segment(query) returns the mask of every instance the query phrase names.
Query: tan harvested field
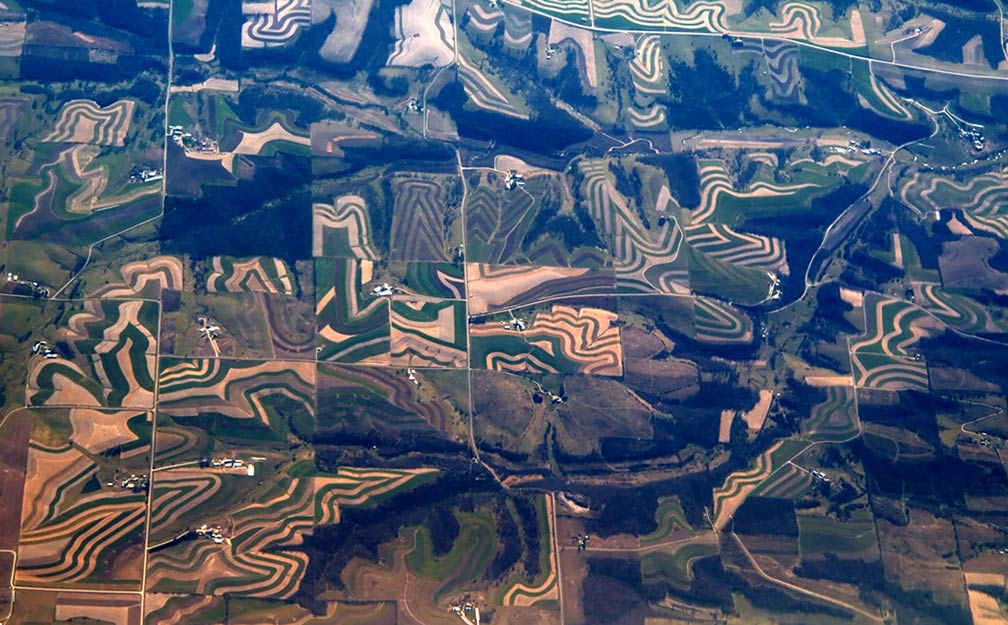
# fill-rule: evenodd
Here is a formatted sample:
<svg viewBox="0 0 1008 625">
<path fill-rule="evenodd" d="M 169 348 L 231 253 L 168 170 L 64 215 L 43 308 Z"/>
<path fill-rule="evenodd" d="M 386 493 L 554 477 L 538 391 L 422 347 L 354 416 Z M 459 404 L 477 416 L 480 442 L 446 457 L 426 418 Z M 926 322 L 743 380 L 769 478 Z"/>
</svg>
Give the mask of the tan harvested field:
<svg viewBox="0 0 1008 625">
<path fill-rule="evenodd" d="M 730 443 L 731 438 L 731 427 L 737 411 L 731 410 L 722 410 L 720 418 L 718 442 L 724 444 Z"/>
<path fill-rule="evenodd" d="M 278 120 L 265 130 L 253 133 L 241 130 L 242 137 L 239 144 L 231 151 L 235 154 L 258 155 L 267 144 L 276 141 L 282 141 L 307 146 L 311 145 L 310 137 L 295 134 L 286 129 Z"/>
<path fill-rule="evenodd" d="M 555 175 L 559 173 L 557 171 L 536 167 L 516 156 L 505 154 L 497 154 L 494 159 L 494 169 L 503 172 L 513 171 L 527 178 L 538 175 Z"/>
<path fill-rule="evenodd" d="M 818 387 L 851 386 L 852 382 L 851 376 L 847 375 L 836 375 L 832 376 L 807 376 L 804 381 L 811 386 Z"/>
<path fill-rule="evenodd" d="M 589 270 L 584 268 L 562 267 L 491 267 L 479 264 L 469 264 L 467 268 L 468 281 L 469 315 L 483 314 L 502 305 L 523 293 L 547 281 L 578 277 L 587 274 Z"/>
<path fill-rule="evenodd" d="M 578 28 L 554 19 L 551 22 L 548 41 L 550 45 L 558 44 L 566 40 L 573 42 L 580 51 L 579 57 L 585 61 L 585 77 L 590 89 L 598 89 L 598 72 L 592 31 L 584 28 Z"/>
<path fill-rule="evenodd" d="M 963 65 L 978 65 L 986 67 L 988 65 L 987 60 L 984 55 L 982 35 L 976 34 L 962 46 Z"/>
<path fill-rule="evenodd" d="M 973 625 L 1004 625 L 1008 620 L 1008 611 L 1002 610 L 997 598 L 987 593 L 972 589 L 967 589 L 970 612 L 973 620 Z"/>
<path fill-rule="evenodd" d="M 842 300 L 847 303 L 856 308 L 860 308 L 863 307 L 864 299 L 864 292 L 844 287 L 841 287 L 839 293 Z"/>
<path fill-rule="evenodd" d="M 747 425 L 750 431 L 757 432 L 761 430 L 771 406 L 773 400 L 774 394 L 773 390 L 764 389 L 759 391 L 759 398 L 757 404 L 752 408 L 742 413 L 741 418 Z"/>
<path fill-rule="evenodd" d="M 971 229 L 960 221 L 956 216 L 952 216 L 945 224 L 948 229 L 954 234 L 962 236 L 970 236 L 974 234 Z"/>
<path fill-rule="evenodd" d="M 310 134 L 313 155 L 341 157 L 345 155 L 340 144 L 361 145 L 366 145 L 380 140 L 380 135 L 372 131 L 359 128 L 342 123 L 334 122 L 321 122 L 310 125 Z M 350 97 L 354 94 L 347 94 L 343 97 Z"/>
<path fill-rule="evenodd" d="M 123 146 L 135 108 L 135 102 L 131 100 L 119 100 L 105 107 L 101 107 L 91 100 L 71 100 L 63 105 L 53 131 L 44 140 L 48 142 L 83 143 L 105 145 Z"/>
<path fill-rule="evenodd" d="M 115 595 L 75 592 L 61 592 L 56 595 L 55 618 L 61 621 L 70 621 L 76 619 L 89 619 L 95 621 L 102 621 L 115 625 L 142 625 L 141 613 L 140 596 L 131 594 L 123 595 L 119 594 Z"/>
<path fill-rule="evenodd" d="M 127 422 L 137 414 L 136 412 L 124 411 L 109 412 L 83 408 L 72 408 L 69 413 L 69 418 L 72 428 L 72 441 L 90 452 L 98 454 L 113 447 L 134 441 L 139 440 L 138 436 L 129 429 Z"/>
<path fill-rule="evenodd" d="M 892 238 L 893 254 L 894 258 L 893 265 L 900 269 L 904 268 L 902 245 L 902 238 L 898 232 L 892 232 Z"/>
<path fill-rule="evenodd" d="M 239 82 L 233 79 L 211 78 L 204 79 L 204 81 L 190 85 L 172 85 L 170 89 L 171 93 L 193 93 L 201 91 L 215 91 L 231 93 L 238 93 L 239 89 Z"/>
</svg>

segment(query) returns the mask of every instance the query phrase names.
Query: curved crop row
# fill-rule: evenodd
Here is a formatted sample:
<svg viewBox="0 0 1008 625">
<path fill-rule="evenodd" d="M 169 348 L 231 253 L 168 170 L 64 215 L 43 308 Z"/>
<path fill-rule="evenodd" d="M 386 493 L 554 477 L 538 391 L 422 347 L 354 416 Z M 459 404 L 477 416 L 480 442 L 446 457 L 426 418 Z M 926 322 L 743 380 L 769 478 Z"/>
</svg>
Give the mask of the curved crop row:
<svg viewBox="0 0 1008 625">
<path fill-rule="evenodd" d="M 313 256 L 344 256 L 361 259 L 378 260 L 378 253 L 372 244 L 370 223 L 365 200 L 358 195 L 346 195 L 336 199 L 332 205 L 319 203 L 313 204 Z"/>
<path fill-rule="evenodd" d="M 605 310 L 554 305 L 550 310 L 537 312 L 526 330 L 522 332 L 506 329 L 494 322 L 471 327 L 472 353 L 473 361 L 491 370 L 516 371 L 581 373 L 616 376 L 622 375 L 622 348 L 616 314 Z"/>
<path fill-rule="evenodd" d="M 316 263 L 316 288 L 317 298 L 316 309 L 319 344 L 319 359 L 344 362 L 387 361 L 390 341 L 390 317 L 388 301 L 384 298 L 361 295 L 361 261 L 347 259 L 327 259 Z"/>
<path fill-rule="evenodd" d="M 123 146 L 135 106 L 135 102 L 131 100 L 119 100 L 103 107 L 91 100 L 70 100 L 63 105 L 53 131 L 43 140 L 49 142 L 88 143 L 99 145 L 108 145 Z"/>
<path fill-rule="evenodd" d="M 211 270 L 206 279 L 206 291 L 211 293 L 222 292 L 253 292 L 292 295 L 295 293 L 296 278 L 282 259 L 257 257 L 245 260 L 240 260 L 227 257 L 216 256 L 211 259 Z"/>
<path fill-rule="evenodd" d="M 340 508 L 353 508 L 373 506 L 399 493 L 415 487 L 436 477 L 440 472 L 436 469 L 383 469 L 340 467 L 335 475 L 320 474 L 314 478 L 314 521 L 316 525 L 338 523 L 340 519 Z"/>
</svg>

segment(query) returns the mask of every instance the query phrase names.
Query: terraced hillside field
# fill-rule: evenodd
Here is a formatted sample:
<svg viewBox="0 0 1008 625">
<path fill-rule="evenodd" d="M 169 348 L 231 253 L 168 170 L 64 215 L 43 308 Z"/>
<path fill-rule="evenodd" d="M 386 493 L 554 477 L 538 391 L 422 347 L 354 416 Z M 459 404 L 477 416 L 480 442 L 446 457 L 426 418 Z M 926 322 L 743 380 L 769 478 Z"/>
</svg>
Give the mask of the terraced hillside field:
<svg viewBox="0 0 1008 625">
<path fill-rule="evenodd" d="M 212 500 L 220 486 L 207 484 L 200 489 L 201 498 L 209 490 L 209 497 L 201 509 L 205 523 L 221 525 L 225 540 L 219 544 L 204 537 L 192 537 L 171 544 L 150 554 L 147 573 L 147 587 L 155 592 L 176 592 L 217 595 L 231 594 L 250 597 L 288 598 L 296 591 L 307 564 L 307 555 L 295 549 L 313 528 L 312 504 L 314 492 L 311 478 L 276 480 L 266 491 L 256 492 L 252 503 L 231 501 L 230 505 Z M 165 509 L 176 508 L 175 515 L 183 508 L 199 505 L 191 496 L 191 490 L 179 488 L 177 483 L 169 481 L 168 487 L 160 489 L 155 481 L 155 496 L 151 505 L 152 517 L 163 517 Z M 178 497 L 188 497 L 183 504 L 178 503 Z"/>
<path fill-rule="evenodd" d="M 242 27 L 241 36 L 241 44 L 243 48 L 266 48 L 284 46 L 295 41 L 300 30 L 310 26 L 312 17 L 311 8 L 311 0 L 277 0 L 271 11 L 262 13 L 253 13 L 248 15 Z"/>
<path fill-rule="evenodd" d="M 816 442 L 838 442 L 848 440 L 856 436 L 859 430 L 858 418 L 855 402 L 855 391 L 854 387 L 838 386 L 826 387 L 827 399 L 823 402 L 813 407 L 810 417 L 802 426 L 802 433 L 805 440 Z"/>
<path fill-rule="evenodd" d="M 499 547 L 496 524 L 491 514 L 478 510 L 474 513 L 456 513 L 460 530 L 449 551 L 440 555 L 434 554 L 430 530 L 425 526 L 402 528 L 398 539 L 381 547 L 382 559 L 377 562 L 357 558 L 351 561 L 340 576 L 350 596 L 367 601 L 398 600 L 401 611 L 408 610 L 418 622 L 436 624 L 457 622 L 457 617 L 446 609 L 449 598 L 472 590 Z"/>
<path fill-rule="evenodd" d="M 667 3 L 653 4 L 644 0 L 635 0 L 631 2 L 624 0 L 593 0 L 595 25 L 613 28 L 638 28 L 659 30 L 669 28 L 680 30 L 696 30 L 712 32 L 723 32 L 729 29 L 726 19 L 726 4 L 715 1 L 691 2 L 682 7 L 674 0 Z"/>
<path fill-rule="evenodd" d="M 776 478 L 778 474 L 789 466 L 789 462 L 808 447 L 811 443 L 802 440 L 788 439 L 777 443 L 757 458 L 754 466 L 750 469 L 731 474 L 720 488 L 715 489 L 713 496 L 714 507 L 712 517 L 712 523 L 716 529 L 721 530 L 727 526 L 735 512 L 750 494 L 767 481 Z"/>
<path fill-rule="evenodd" d="M 622 376 L 622 348 L 616 314 L 603 309 L 554 305 L 547 310 L 535 312 L 524 331 L 502 327 L 501 322 L 493 321 L 470 327 L 473 365 L 496 371 L 550 373 L 582 373 L 613 376 Z"/>
<path fill-rule="evenodd" d="M 458 57 L 458 76 L 470 103 L 474 106 L 493 113 L 527 120 L 529 116 L 527 108 L 517 95 L 507 88 L 504 83 L 481 68 L 478 60 L 469 60 L 466 53 L 460 53 Z M 474 57 L 481 56 L 477 53 L 472 52 Z"/>
<path fill-rule="evenodd" d="M 421 67 L 427 65 L 442 67 L 450 64 L 453 60 L 456 46 L 455 31 L 452 25 L 452 8 L 439 0 L 412 0 L 408 3 L 396 8 L 394 27 L 395 40 L 387 61 L 388 66 Z"/>
<path fill-rule="evenodd" d="M 506 586 L 502 591 L 500 601 L 502 605 L 524 607 L 533 606 L 541 602 L 551 602 L 559 599 L 558 567 L 558 546 L 556 540 L 554 523 L 555 513 L 555 503 L 553 495 L 537 497 L 536 503 L 540 548 L 540 574 L 536 579 L 529 582 L 517 581 L 512 585 Z"/>
<path fill-rule="evenodd" d="M 390 239 L 389 259 L 394 260 L 419 261 L 451 261 L 454 257 L 456 248 L 461 242 L 461 222 L 458 217 L 458 201 L 461 193 L 460 182 L 456 176 L 424 176 L 405 175 L 395 177 L 392 182 L 395 200 Z"/>
<path fill-rule="evenodd" d="M 779 273 L 788 274 L 788 268 L 783 240 L 776 238 L 739 232 L 724 224 L 703 224 L 686 228 L 686 242 L 695 250 L 707 256 L 723 262 Z"/>
<path fill-rule="evenodd" d="M 456 301 L 431 302 L 396 299 L 391 303 L 391 361 L 393 365 L 414 367 L 418 366 L 463 367 L 467 364 L 467 318 L 464 302 Z"/>
<path fill-rule="evenodd" d="M 918 342 L 938 325 L 918 307 L 900 300 L 870 294 L 864 298 L 865 330 L 864 336 L 850 345 L 851 364 L 856 386 L 889 390 L 912 389 L 925 389 L 929 387 L 927 368 L 921 356 L 911 351 Z"/>
<path fill-rule="evenodd" d="M 146 493 L 134 489 L 103 486 L 120 472 L 141 471 L 148 465 L 150 448 L 150 425 L 145 412 L 73 409 L 36 411 L 31 432 L 21 514 L 21 525 L 16 577 L 20 585 L 72 588 L 101 587 L 106 584 L 138 585 L 141 573 L 136 557 L 143 548 Z"/>
<path fill-rule="evenodd" d="M 411 469 L 385 469 L 340 467 L 335 474 L 320 473 L 314 477 L 314 520 L 316 525 L 339 523 L 341 508 L 373 507 L 397 494 L 408 490 L 437 478 L 439 471 L 431 468 Z"/>
<path fill-rule="evenodd" d="M 313 256 L 345 257 L 370 260 L 378 260 L 378 253 L 371 240 L 371 227 L 365 200 L 357 195 L 345 195 L 335 199 L 332 204 L 318 203 L 313 204 Z"/>
<path fill-rule="evenodd" d="M 416 383 L 410 380 L 406 370 L 381 367 L 340 365 L 325 363 L 318 367 L 318 432 L 343 432 L 366 434 L 373 431 L 397 439 L 406 431 L 454 433 L 462 422 L 461 406 L 468 407 L 468 397 L 457 397 L 452 390 L 462 387 L 465 379 L 464 372 L 450 371 L 416 370 Z"/>
<path fill-rule="evenodd" d="M 290 295 L 294 295 L 297 289 L 297 277 L 284 260 L 276 258 L 257 257 L 248 259 L 237 259 L 228 257 L 216 256 L 211 259 L 205 286 L 207 292 L 253 292 Z"/>
<path fill-rule="evenodd" d="M 646 228 L 637 212 L 617 190 L 611 180 L 606 160 L 586 161 L 580 164 L 584 180 L 581 193 L 587 198 L 589 213 L 599 231 L 606 235 L 615 268 L 617 288 L 626 291 L 655 291 L 667 293 L 688 293 L 688 273 L 680 252 L 685 237 L 675 216 L 668 217 L 661 225 L 650 229 Z"/>
<path fill-rule="evenodd" d="M 162 413 L 177 418 L 214 414 L 237 420 L 251 420 L 275 432 L 285 433 L 288 429 L 285 412 L 293 412 L 295 407 L 310 416 L 315 414 L 314 404 L 315 369 L 313 363 L 298 361 L 261 361 L 210 359 L 184 360 L 164 359 L 159 380 L 159 408 Z M 280 405 L 286 406 L 283 411 L 279 410 Z"/>
<path fill-rule="evenodd" d="M 128 262 L 120 267 L 119 271 L 123 279 L 123 283 L 106 285 L 93 294 L 94 299 L 104 298 L 109 299 L 143 296 L 153 299 L 160 299 L 161 292 L 167 290 L 181 291 L 184 287 L 184 268 L 182 259 L 174 256 L 156 256 L 146 260 Z"/>
<path fill-rule="evenodd" d="M 65 242 L 81 239 L 88 240 L 94 226 L 84 225 L 131 219 L 131 212 L 149 210 L 148 204 L 156 199 L 161 187 L 161 182 L 131 183 L 126 180 L 129 161 L 116 154 L 102 154 L 102 149 L 93 145 L 80 144 L 69 146 L 45 145 L 35 153 L 35 161 L 30 170 L 23 175 L 12 176 L 8 230 L 11 236 L 27 239 L 44 238 Z M 68 233 L 71 226 L 76 227 L 72 235 L 58 236 L 62 225 Z"/>
<path fill-rule="evenodd" d="M 36 356 L 29 362 L 27 401 L 32 405 L 67 405 L 148 408 L 153 405 L 153 380 L 156 349 L 157 305 L 146 301 L 112 301 L 86 300 L 80 311 L 70 314 L 65 327 L 57 329 L 57 333 L 72 349 L 71 359 Z"/>
<path fill-rule="evenodd" d="M 459 300 L 465 299 L 465 283 L 464 268 L 461 264 L 415 262 L 408 263 L 400 287 L 407 292 L 423 296 Z"/>
<path fill-rule="evenodd" d="M 689 223 L 693 226 L 710 223 L 733 225 L 747 218 L 792 214 L 805 211 L 810 200 L 840 183 L 837 179 L 830 180 L 826 174 L 828 170 L 847 171 L 852 165 L 837 162 L 824 172 L 803 165 L 801 175 L 795 175 L 792 184 L 781 184 L 765 180 L 758 180 L 741 189 L 737 188 L 723 161 L 713 160 L 700 161 L 701 202 L 697 209 L 692 212 Z"/>
<path fill-rule="evenodd" d="M 370 261 L 360 261 L 348 259 L 317 259 L 316 264 L 315 280 L 316 290 L 316 312 L 318 319 L 318 359 L 340 362 L 387 362 L 390 346 L 390 322 L 389 301 L 385 298 L 362 294 L 362 270 L 365 266 L 370 274 Z"/>
<path fill-rule="evenodd" d="M 318 615 L 298 605 L 277 600 L 249 599 L 232 596 L 227 599 L 228 622 L 232 625 L 260 625 L 264 623 L 279 622 L 289 625 L 396 625 L 396 604 L 390 601 L 361 603 L 353 602 L 325 602 Z M 208 595 L 173 595 L 157 593 L 148 593 L 145 599 L 148 613 L 144 622 L 149 625 L 214 625 L 219 622 L 219 615 L 225 611 L 225 601 L 223 597 Z"/>
<path fill-rule="evenodd" d="M 937 317 L 949 326 L 968 333 L 1001 332 L 1008 330 L 1008 322 L 994 317 L 988 308 L 967 295 L 932 283 L 915 283 L 913 289 L 916 297 L 914 301 L 926 311 Z"/>
<path fill-rule="evenodd" d="M 693 302 L 693 317 L 694 335 L 697 340 L 710 343 L 750 343 L 753 338 L 753 324 L 748 315 L 738 309 L 717 300 L 700 297 L 696 297 Z"/>
<path fill-rule="evenodd" d="M 72 100 L 65 103 L 61 109 L 53 131 L 43 139 L 48 142 L 61 143 L 85 143 L 89 144 L 123 146 L 129 129 L 136 103 L 131 100 L 119 100 L 107 106 L 103 107 L 91 100 Z"/>
<path fill-rule="evenodd" d="M 915 172 L 911 178 L 901 181 L 898 194 L 901 201 L 923 213 L 950 208 L 961 209 L 968 224 L 975 228 L 992 234 L 1003 239 L 1008 237 L 1008 173 L 1008 169 L 1001 168 L 979 175 L 973 175 L 964 180 L 933 172 Z"/>
</svg>

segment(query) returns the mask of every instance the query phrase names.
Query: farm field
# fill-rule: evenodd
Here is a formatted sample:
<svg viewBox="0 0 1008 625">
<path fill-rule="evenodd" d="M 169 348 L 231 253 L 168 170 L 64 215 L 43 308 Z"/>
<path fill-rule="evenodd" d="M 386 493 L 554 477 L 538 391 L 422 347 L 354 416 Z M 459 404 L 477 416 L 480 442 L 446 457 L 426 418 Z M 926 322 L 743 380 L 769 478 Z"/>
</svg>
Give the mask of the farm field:
<svg viewBox="0 0 1008 625">
<path fill-rule="evenodd" d="M 536 311 L 528 322 L 527 329 L 513 328 L 509 321 L 488 322 L 470 327 L 473 360 L 480 366 L 490 370 L 510 372 L 563 373 L 581 373 L 616 376 L 622 375 L 622 350 L 618 329 L 615 324 L 618 315 L 606 310 L 555 305 L 548 310 Z"/>
<path fill-rule="evenodd" d="M 390 307 L 387 299 L 362 293 L 363 273 L 372 271 L 367 261 L 358 261 L 346 259 L 321 259 L 316 261 L 315 273 L 318 359 L 342 362 L 388 362 L 390 346 Z"/>
<path fill-rule="evenodd" d="M 55 586 L 68 589 L 138 588 L 142 574 L 136 556 L 142 553 L 145 537 L 146 492 L 136 482 L 127 487 L 120 484 L 123 477 L 146 472 L 149 463 L 151 430 L 148 412 L 108 411 L 86 408 L 40 409 L 35 413 L 29 439 L 15 577 L 17 584 L 45 588 Z"/>
<path fill-rule="evenodd" d="M 1008 168 L 1008 49 L 998 3 L 868 0 L 163 0 L 83 2 L 0 1 L 0 625 L 126 625 L 994 625 L 1008 622 L 1008 528 Z"/>
<path fill-rule="evenodd" d="M 390 361 L 393 366 L 420 366 L 461 367 L 467 363 L 467 326 L 463 302 L 442 302 L 438 303 L 398 299 L 391 302 L 391 346 Z"/>
<path fill-rule="evenodd" d="M 209 510 L 191 521 L 221 526 L 226 539 L 219 544 L 205 537 L 192 535 L 166 545 L 150 556 L 148 563 L 147 584 L 152 591 L 217 595 L 236 593 L 247 597 L 285 598 L 294 593 L 307 563 L 307 558 L 293 549 L 313 527 L 312 503 L 313 491 L 311 479 L 278 480 L 265 489 L 238 485 L 238 492 L 225 490 L 218 484 L 206 482 L 202 485 L 190 484 L 194 478 L 167 470 L 163 486 L 159 488 L 160 475 L 155 479 L 151 505 L 152 520 L 198 515 L 204 509 Z M 252 495 L 251 500 L 243 505 L 231 498 L 242 492 Z M 186 494 L 194 489 L 198 490 L 198 498 Z M 253 482 L 253 478 L 238 476 L 248 482 Z"/>
</svg>

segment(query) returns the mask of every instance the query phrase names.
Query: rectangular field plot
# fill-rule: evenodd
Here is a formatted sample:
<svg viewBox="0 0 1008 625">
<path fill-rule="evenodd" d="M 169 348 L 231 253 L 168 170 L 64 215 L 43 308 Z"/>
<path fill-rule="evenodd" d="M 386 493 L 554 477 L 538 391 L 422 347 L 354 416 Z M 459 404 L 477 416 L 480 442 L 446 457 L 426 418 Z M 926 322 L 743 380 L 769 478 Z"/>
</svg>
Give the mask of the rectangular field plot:
<svg viewBox="0 0 1008 625">
<path fill-rule="evenodd" d="M 390 315 L 388 298 L 362 293 L 362 284 L 370 282 L 373 269 L 372 261 L 359 261 L 347 259 L 317 259 L 315 281 L 316 288 L 317 346 L 319 359 L 340 362 L 388 363 L 390 347 Z"/>
<path fill-rule="evenodd" d="M 610 268 L 589 269 L 581 267 L 549 266 L 520 267 L 516 266 L 493 266 L 478 264 L 467 264 L 469 315 L 481 315 L 486 313 L 511 309 L 552 299 L 574 296 L 604 295 L 615 293 L 615 276 Z"/>
<path fill-rule="evenodd" d="M 19 585 L 66 588 L 137 588 L 142 574 L 139 564 L 144 542 L 151 427 L 148 412 L 71 409 L 39 409 L 33 412 L 21 515 L 21 527 L 16 578 Z"/>
<path fill-rule="evenodd" d="M 314 257 L 336 257 L 355 258 L 363 260 L 378 260 L 379 254 L 372 241 L 370 219 L 365 199 L 358 195 L 342 195 L 327 203 L 319 202 L 313 203 L 313 241 L 312 248 Z"/>
<path fill-rule="evenodd" d="M 467 360 L 467 320 L 464 302 L 456 301 L 428 302 L 395 299 L 391 305 L 391 364 L 399 366 L 465 367 Z"/>
<path fill-rule="evenodd" d="M 342 435 L 352 436 L 373 435 L 383 439 L 398 440 L 404 433 L 411 432 L 449 437 L 461 441 L 466 423 L 464 419 L 469 404 L 465 373 L 461 371 L 423 369 L 413 370 L 368 366 L 351 366 L 320 363 L 318 370 L 318 437 L 338 439 Z"/>
<path fill-rule="evenodd" d="M 292 433 L 307 439 L 314 430 L 314 400 L 315 368 L 313 363 L 294 361 L 256 361 L 211 359 L 181 360 L 164 358 L 160 375 L 159 413 L 172 419 L 168 437 L 158 445 L 158 463 L 171 459 L 198 460 L 214 446 L 207 441 L 220 438 L 233 444 L 283 446 Z"/>
<path fill-rule="evenodd" d="M 154 478 L 151 508 L 152 548 L 148 563 L 147 587 L 154 592 L 187 593 L 273 598 L 287 598 L 296 591 L 308 561 L 307 555 L 294 549 L 313 527 L 312 500 L 314 492 L 311 478 L 273 479 L 261 486 L 256 478 L 242 475 L 222 475 L 207 471 L 183 469 L 158 472 Z"/>
<path fill-rule="evenodd" d="M 441 175 L 398 175 L 392 179 L 391 184 L 394 191 L 394 209 L 391 228 L 389 258 L 393 260 L 422 261 L 448 261 L 453 259 L 462 241 L 461 231 L 462 225 L 459 216 L 459 204 L 462 192 L 462 184 L 458 177 Z"/>
<path fill-rule="evenodd" d="M 20 589 L 17 592 L 17 601 L 7 623 L 11 625 L 29 625 L 37 623 L 110 623 L 116 625 L 140 625 L 144 622 L 141 616 L 141 598 L 139 593 L 117 593 L 113 594 L 81 591 L 36 590 Z"/>
<path fill-rule="evenodd" d="M 279 355 L 273 345 L 270 323 L 267 319 L 264 302 L 268 298 L 285 297 L 246 292 L 234 293 L 198 293 L 183 291 L 178 297 L 177 304 L 171 312 L 166 311 L 162 319 L 160 349 L 162 355 L 184 357 L 206 357 L 271 358 Z"/>
<path fill-rule="evenodd" d="M 529 319 L 523 319 L 523 313 L 519 311 L 519 317 L 488 320 L 470 327 L 473 366 L 499 371 L 543 373 L 585 373 L 598 375 L 621 376 L 623 369 L 623 355 L 616 313 L 599 308 L 553 305 L 549 309 L 532 312 Z"/>
<path fill-rule="evenodd" d="M 291 603 L 275 600 L 249 599 L 231 596 L 227 602 L 228 621 L 233 625 L 255 625 L 272 622 L 295 623 L 302 625 L 329 625 L 339 623 L 359 625 L 397 625 L 395 601 L 371 602 L 325 602 L 322 614 L 314 615 L 303 607 Z M 145 625 L 177 625 L 179 613 L 185 615 L 187 625 L 218 625 L 225 610 L 225 600 L 222 596 L 189 594 L 183 595 L 148 593 L 146 597 L 147 614 L 145 620 Z"/>
<path fill-rule="evenodd" d="M 802 514 L 798 516 L 800 546 L 803 560 L 824 557 L 828 552 L 841 557 L 859 558 L 865 561 L 875 561 L 879 556 L 874 522 L 869 512 L 860 510 L 854 512 L 849 520 L 841 521 L 828 517 Z"/>
<path fill-rule="evenodd" d="M 65 322 L 50 330 L 51 344 L 65 347 L 39 346 L 29 365 L 27 400 L 30 405 L 66 405 L 147 408 L 153 406 L 154 374 L 158 309 L 155 303 L 142 301 L 110 301 L 86 300 L 80 308 L 74 308 L 64 313 Z"/>
<path fill-rule="evenodd" d="M 623 292 L 648 292 L 683 293 L 688 291 L 689 277 L 683 247 L 684 237 L 677 214 L 673 211 L 664 216 L 658 224 L 653 225 L 642 216 L 634 202 L 617 189 L 618 184 L 612 172 L 617 171 L 626 176 L 615 164 L 602 160 L 583 161 L 579 168 L 584 180 L 577 191 L 587 206 L 588 215 L 612 255 L 618 286 Z"/>
<path fill-rule="evenodd" d="M 214 256 L 201 265 L 204 289 L 209 293 L 228 292 L 250 292 L 289 295 L 295 295 L 298 289 L 297 274 L 280 258 L 256 257 L 245 259 L 218 256 Z"/>
<path fill-rule="evenodd" d="M 864 336 L 850 345 L 851 363 L 856 386 L 888 390 L 913 389 L 927 389 L 929 385 L 926 366 L 921 356 L 913 350 L 920 339 L 940 326 L 921 309 L 903 301 L 869 294 L 864 300 L 865 330 Z"/>
<path fill-rule="evenodd" d="M 402 276 L 399 281 L 399 289 L 405 293 L 444 299 L 465 299 L 465 286 L 464 266 L 460 264 L 415 262 L 404 265 L 397 263 L 390 266 L 390 270 L 396 271 Z"/>
<path fill-rule="evenodd" d="M 539 466 L 548 461 L 541 443 L 547 431 L 552 431 L 558 446 L 566 454 L 584 456 L 598 451 L 603 440 L 609 438 L 650 439 L 653 435 L 649 408 L 630 391 L 615 381 L 604 378 L 577 375 L 565 376 L 548 376 L 533 380 L 499 372 L 473 371 L 473 399 L 475 434 L 482 450 L 491 453 L 498 448 L 527 458 L 519 466 L 527 467 L 530 463 Z"/>
</svg>

